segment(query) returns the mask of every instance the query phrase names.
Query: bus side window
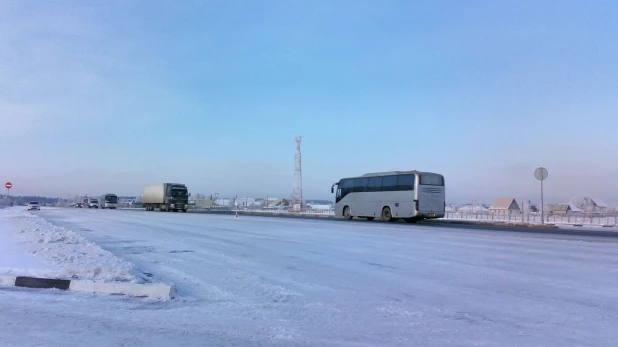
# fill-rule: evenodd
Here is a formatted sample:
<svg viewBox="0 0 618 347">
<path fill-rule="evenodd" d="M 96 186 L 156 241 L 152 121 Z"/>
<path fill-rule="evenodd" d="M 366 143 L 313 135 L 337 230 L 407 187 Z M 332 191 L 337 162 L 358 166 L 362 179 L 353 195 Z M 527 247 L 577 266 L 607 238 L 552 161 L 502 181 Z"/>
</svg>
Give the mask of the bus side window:
<svg viewBox="0 0 618 347">
<path fill-rule="evenodd" d="M 377 192 L 381 191 L 382 179 L 382 177 L 370 177 L 368 181 L 367 190 L 369 192 Z"/>
<path fill-rule="evenodd" d="M 397 190 L 398 180 L 398 176 L 392 175 L 394 176 L 384 176 L 382 180 L 382 191 L 395 191 Z"/>
<path fill-rule="evenodd" d="M 415 175 L 411 174 L 407 174 L 409 175 L 402 175 L 398 177 L 398 185 L 397 190 L 402 191 L 414 190 L 415 180 Z"/>
<path fill-rule="evenodd" d="M 355 183 L 353 191 L 356 192 L 366 192 L 367 190 L 367 185 L 368 179 L 366 178 L 357 178 L 359 179 L 355 179 Z"/>
</svg>

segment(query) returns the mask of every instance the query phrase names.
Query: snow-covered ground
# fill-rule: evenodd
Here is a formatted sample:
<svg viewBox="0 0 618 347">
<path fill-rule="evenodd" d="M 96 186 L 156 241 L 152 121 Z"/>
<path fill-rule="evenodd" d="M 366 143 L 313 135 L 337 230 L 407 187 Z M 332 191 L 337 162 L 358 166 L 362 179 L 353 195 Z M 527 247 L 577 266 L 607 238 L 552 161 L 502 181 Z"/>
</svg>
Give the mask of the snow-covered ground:
<svg viewBox="0 0 618 347">
<path fill-rule="evenodd" d="M 59 229 L 29 223 L 40 231 L 57 230 L 74 233 L 80 244 L 92 242 L 121 260 L 116 270 L 126 269 L 124 263 L 133 265 L 132 275 L 177 285 L 178 299 L 162 301 L 46 290 L 0 289 L 0 346 L 62 346 L 86 343 L 90 346 L 161 346 L 252 345 L 366 346 L 608 346 L 618 339 L 618 269 L 618 243 L 616 239 L 473 230 L 404 224 L 370 223 L 346 223 L 334 221 L 221 215 L 112 210 L 60 209 L 31 212 L 33 221 L 48 221 Z M 13 230 L 11 252 L 31 250 L 31 243 L 20 239 L 20 230 Z M 12 211 L 21 217 L 3 217 L 2 222 L 28 217 Z M 48 257 L 35 253 L 42 263 Z M 50 262 L 52 268 L 63 264 Z M 92 246 L 94 253 L 104 252 Z"/>
<path fill-rule="evenodd" d="M 23 207 L 13 207 L 0 210 L 0 239 L 3 243 L 0 247 L 0 275 L 23 275 L 43 277 L 55 277 L 71 279 L 89 279 L 101 281 L 139 282 L 133 274 L 133 265 L 104 250 L 99 246 L 73 231 L 53 225 L 43 218 L 37 217 L 36 212 L 30 213 Z"/>
<path fill-rule="evenodd" d="M 15 274 L 33 276 L 45 276 L 54 270 L 49 264 L 45 264 L 42 259 L 37 258 L 35 254 L 27 253 L 25 249 L 18 240 L 15 234 L 17 229 L 7 223 L 8 220 L 12 220 L 20 218 L 16 216 L 18 213 L 4 209 L 0 209 L 0 275 L 13 275 Z M 29 216 L 25 212 L 21 216 Z"/>
</svg>

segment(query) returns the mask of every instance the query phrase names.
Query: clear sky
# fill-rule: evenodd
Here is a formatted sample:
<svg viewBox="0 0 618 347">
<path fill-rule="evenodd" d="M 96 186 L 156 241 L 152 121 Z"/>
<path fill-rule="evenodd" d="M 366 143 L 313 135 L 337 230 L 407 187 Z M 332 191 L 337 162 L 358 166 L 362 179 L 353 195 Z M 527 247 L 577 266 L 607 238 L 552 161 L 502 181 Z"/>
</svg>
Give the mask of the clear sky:
<svg viewBox="0 0 618 347">
<path fill-rule="evenodd" d="M 496 197 L 538 200 L 539 186 L 532 173 L 536 167 L 546 166 L 550 174 L 545 186 L 547 200 L 591 196 L 618 202 L 618 4 L 614 1 L 262 1 L 0 1 L 0 119 L 3 125 L 0 179 L 14 182 L 12 194 L 60 196 L 106 193 L 140 195 L 142 185 L 169 181 L 186 183 L 192 193 L 250 196 L 291 196 L 296 135 L 302 135 L 304 197 L 333 199 L 329 186 L 339 178 L 377 171 L 416 169 L 444 173 L 447 183 L 447 200 L 465 202 L 473 199 L 491 201 Z"/>
</svg>

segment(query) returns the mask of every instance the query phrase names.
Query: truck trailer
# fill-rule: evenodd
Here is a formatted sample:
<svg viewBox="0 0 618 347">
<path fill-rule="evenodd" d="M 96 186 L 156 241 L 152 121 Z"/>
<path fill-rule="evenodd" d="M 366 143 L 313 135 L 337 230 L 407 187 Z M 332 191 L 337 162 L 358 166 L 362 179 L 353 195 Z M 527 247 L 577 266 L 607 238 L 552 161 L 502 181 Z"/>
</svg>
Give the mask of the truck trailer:
<svg viewBox="0 0 618 347">
<path fill-rule="evenodd" d="M 183 213 L 187 211 L 189 194 L 185 184 L 177 183 L 163 183 L 159 184 L 144 186 L 142 192 L 142 206 L 148 211 L 153 211 L 157 209 L 160 211 L 171 211 L 178 212 L 180 209 Z"/>
</svg>

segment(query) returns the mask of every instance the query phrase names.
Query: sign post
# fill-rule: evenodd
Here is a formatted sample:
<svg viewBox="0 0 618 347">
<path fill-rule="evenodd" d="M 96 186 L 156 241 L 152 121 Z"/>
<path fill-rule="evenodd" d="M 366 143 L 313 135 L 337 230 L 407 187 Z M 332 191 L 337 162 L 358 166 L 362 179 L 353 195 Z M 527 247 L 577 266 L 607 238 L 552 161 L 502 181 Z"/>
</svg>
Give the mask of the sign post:
<svg viewBox="0 0 618 347">
<path fill-rule="evenodd" d="M 11 182 L 7 182 L 5 183 L 5 187 L 7 190 L 7 202 L 8 202 L 10 194 L 10 189 L 12 188 L 12 184 Z M 10 205 L 12 206 L 13 204 L 11 203 Z"/>
<path fill-rule="evenodd" d="M 535 178 L 541 182 L 541 221 L 543 225 L 544 223 L 544 209 L 543 188 L 543 182 L 548 176 L 548 171 L 544 167 L 540 167 L 535 170 L 534 174 Z"/>
</svg>

